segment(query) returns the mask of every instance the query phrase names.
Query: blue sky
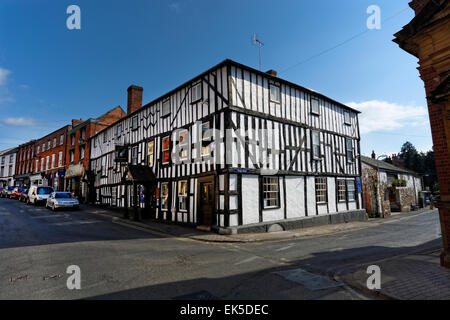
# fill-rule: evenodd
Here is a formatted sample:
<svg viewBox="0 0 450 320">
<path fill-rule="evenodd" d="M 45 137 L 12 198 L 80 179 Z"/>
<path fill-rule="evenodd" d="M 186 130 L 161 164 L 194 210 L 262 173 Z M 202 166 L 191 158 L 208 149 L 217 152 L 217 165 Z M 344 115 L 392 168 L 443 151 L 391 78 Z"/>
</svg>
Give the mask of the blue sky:
<svg viewBox="0 0 450 320">
<path fill-rule="evenodd" d="M 411 141 L 419 150 L 428 151 L 432 146 L 424 89 L 417 70 L 417 59 L 403 51 L 392 41 L 394 33 L 411 20 L 414 12 L 407 5 L 410 0 L 344 0 L 340 1 L 322 0 L 239 0 L 216 1 L 208 0 L 129 0 L 125 1 L 87 0 L 2 0 L 0 4 L 0 150 L 40 137 L 70 122 L 72 118 L 96 117 L 119 104 L 126 110 L 126 89 L 131 84 L 144 86 L 144 103 L 149 102 L 201 72 L 227 58 L 258 68 L 258 50 L 251 42 L 251 35 L 256 32 L 265 45 L 263 49 L 263 69 L 278 69 L 280 77 L 320 92 L 332 98 L 362 111 L 360 116 L 362 153 L 368 155 L 373 148 L 377 154 L 398 152 L 404 141 Z M 68 30 L 66 26 L 67 6 L 75 4 L 81 8 L 81 30 Z M 381 9 L 381 30 L 368 30 L 366 25 L 368 5 L 377 4 Z M 343 42 L 344 44 L 321 55 L 320 53 Z"/>
</svg>

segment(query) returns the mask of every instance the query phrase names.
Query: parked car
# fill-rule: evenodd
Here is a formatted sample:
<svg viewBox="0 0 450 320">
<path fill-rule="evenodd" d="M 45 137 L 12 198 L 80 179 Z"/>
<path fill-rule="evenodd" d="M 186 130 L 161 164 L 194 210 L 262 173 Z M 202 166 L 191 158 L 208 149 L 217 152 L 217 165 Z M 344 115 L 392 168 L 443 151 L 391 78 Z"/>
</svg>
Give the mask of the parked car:
<svg viewBox="0 0 450 320">
<path fill-rule="evenodd" d="M 31 186 L 29 190 L 28 195 L 27 204 L 32 204 L 37 205 L 40 203 L 45 203 L 48 201 L 47 200 L 54 191 L 52 187 L 35 186 Z"/>
<path fill-rule="evenodd" d="M 24 191 L 24 188 L 20 187 L 15 187 L 11 193 L 10 195 L 10 199 L 19 199 L 20 194 Z"/>
<path fill-rule="evenodd" d="M 72 196 L 72 194 L 68 192 L 53 192 L 47 200 L 46 205 L 46 207 L 53 210 L 54 211 L 61 208 L 67 208 L 78 209 L 79 207 L 79 202 L 77 198 Z"/>
<path fill-rule="evenodd" d="M 3 189 L 4 188 L 0 187 L 0 198 L 3 190 Z"/>
<path fill-rule="evenodd" d="M 6 187 L 2 190 L 1 197 L 5 198 L 9 198 L 15 187 L 16 186 L 8 186 Z"/>
<path fill-rule="evenodd" d="M 26 202 L 27 198 L 28 200 L 28 195 L 29 189 L 24 189 L 24 191 L 20 194 L 19 199 L 19 201 L 24 202 Z"/>
</svg>

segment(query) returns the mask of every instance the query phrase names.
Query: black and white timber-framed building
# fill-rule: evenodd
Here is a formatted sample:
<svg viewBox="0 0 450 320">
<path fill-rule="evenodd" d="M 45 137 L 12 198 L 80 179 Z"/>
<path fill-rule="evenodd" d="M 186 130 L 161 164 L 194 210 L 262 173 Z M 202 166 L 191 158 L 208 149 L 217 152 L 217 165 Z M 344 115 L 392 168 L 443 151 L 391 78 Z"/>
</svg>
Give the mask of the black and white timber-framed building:
<svg viewBox="0 0 450 320">
<path fill-rule="evenodd" d="M 95 203 L 121 207 L 144 216 L 224 231 L 240 231 L 257 226 L 294 221 L 307 217 L 341 213 L 362 212 L 360 145 L 358 116 L 359 112 L 316 92 L 279 78 L 273 70 L 265 73 L 230 60 L 226 60 L 157 99 L 141 107 L 143 88 L 132 86 L 128 89 L 128 112 L 127 116 L 91 137 L 90 164 L 90 180 L 95 191 Z"/>
</svg>

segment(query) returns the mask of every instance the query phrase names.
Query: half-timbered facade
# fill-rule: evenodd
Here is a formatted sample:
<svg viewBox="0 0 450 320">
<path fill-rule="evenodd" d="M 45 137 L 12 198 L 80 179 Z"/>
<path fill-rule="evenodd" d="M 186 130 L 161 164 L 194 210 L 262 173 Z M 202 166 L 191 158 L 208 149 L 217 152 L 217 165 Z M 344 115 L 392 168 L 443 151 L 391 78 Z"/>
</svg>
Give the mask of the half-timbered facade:
<svg viewBox="0 0 450 320">
<path fill-rule="evenodd" d="M 316 92 L 276 77 L 275 71 L 264 73 L 229 60 L 221 63 L 143 107 L 133 107 L 137 97 L 142 99 L 142 88 L 131 86 L 128 92 L 129 112 L 127 116 L 92 137 L 90 167 L 96 194 L 96 202 L 126 208 L 140 208 L 139 212 L 155 218 L 223 230 L 244 230 L 248 227 L 301 219 L 305 217 L 357 211 L 362 209 L 360 190 L 360 142 L 358 119 L 359 112 Z M 138 172 L 139 167 L 146 168 Z"/>
</svg>

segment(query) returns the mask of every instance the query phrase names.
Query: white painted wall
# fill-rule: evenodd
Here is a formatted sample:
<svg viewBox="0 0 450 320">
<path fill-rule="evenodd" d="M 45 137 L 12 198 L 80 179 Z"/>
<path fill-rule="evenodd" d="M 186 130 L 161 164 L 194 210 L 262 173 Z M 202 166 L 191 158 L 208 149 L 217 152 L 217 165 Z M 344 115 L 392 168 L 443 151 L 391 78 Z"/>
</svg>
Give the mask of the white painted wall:
<svg viewBox="0 0 450 320">
<path fill-rule="evenodd" d="M 259 183 L 257 175 L 242 175 L 242 208 L 243 224 L 259 223 Z"/>
<path fill-rule="evenodd" d="M 287 219 L 294 218 L 305 217 L 304 194 L 304 188 L 305 178 L 296 176 L 286 176 L 286 193 L 287 199 L 286 197 Z"/>
</svg>

